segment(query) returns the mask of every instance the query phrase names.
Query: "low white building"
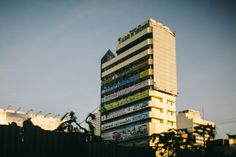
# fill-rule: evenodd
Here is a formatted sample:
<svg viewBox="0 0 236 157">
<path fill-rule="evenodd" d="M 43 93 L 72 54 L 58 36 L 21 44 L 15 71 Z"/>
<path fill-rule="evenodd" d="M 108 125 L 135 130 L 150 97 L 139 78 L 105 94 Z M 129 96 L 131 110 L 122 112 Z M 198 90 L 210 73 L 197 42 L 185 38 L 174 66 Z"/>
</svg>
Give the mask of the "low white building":
<svg viewBox="0 0 236 157">
<path fill-rule="evenodd" d="M 23 121 L 24 121 L 29 118 L 30 118 L 34 125 L 38 126 L 45 130 L 53 130 L 57 128 L 61 122 L 59 118 L 52 117 L 38 114 L 32 114 L 24 112 L 11 110 L 0 109 L 0 125 L 6 125 L 10 123 L 14 122 L 19 126 L 23 126 Z"/>
<path fill-rule="evenodd" d="M 176 119 L 177 121 L 176 123 L 177 129 L 186 129 L 190 132 L 193 132 L 196 138 L 196 143 L 199 144 L 203 144 L 203 137 L 200 136 L 194 133 L 194 127 L 201 125 L 208 125 L 215 126 L 215 123 L 211 121 L 206 120 L 201 118 L 200 112 L 192 109 L 188 109 L 183 111 L 178 112 Z"/>
</svg>

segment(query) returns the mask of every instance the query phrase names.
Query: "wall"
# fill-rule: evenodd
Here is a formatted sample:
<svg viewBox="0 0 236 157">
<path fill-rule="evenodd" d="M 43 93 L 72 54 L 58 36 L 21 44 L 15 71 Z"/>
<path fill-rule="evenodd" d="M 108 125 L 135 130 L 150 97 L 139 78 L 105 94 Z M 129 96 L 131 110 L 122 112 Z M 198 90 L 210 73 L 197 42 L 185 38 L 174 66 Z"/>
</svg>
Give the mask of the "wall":
<svg viewBox="0 0 236 157">
<path fill-rule="evenodd" d="M 172 94 L 177 95 L 177 90 L 176 69 L 176 53 L 175 36 L 174 36 L 165 29 L 161 25 L 154 23 L 150 23 L 153 27 L 153 50 L 154 70 L 154 82 L 156 82 L 156 86 L 159 90 L 167 92 Z"/>
</svg>

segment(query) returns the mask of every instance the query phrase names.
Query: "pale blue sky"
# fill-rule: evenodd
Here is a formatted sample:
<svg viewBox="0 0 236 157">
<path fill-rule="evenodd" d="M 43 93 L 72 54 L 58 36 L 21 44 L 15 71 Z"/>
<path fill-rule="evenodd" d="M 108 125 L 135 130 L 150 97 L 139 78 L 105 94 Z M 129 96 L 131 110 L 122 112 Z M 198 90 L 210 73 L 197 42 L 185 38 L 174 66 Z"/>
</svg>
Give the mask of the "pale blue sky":
<svg viewBox="0 0 236 157">
<path fill-rule="evenodd" d="M 236 82 L 236 61 L 236 36 L 235 3 L 229 0 L 223 1 L 198 0 L 194 1 L 186 0 L 179 1 L 163 0 L 119 0 L 95 1 L 65 0 L 0 0 L 0 105 L 1 109 L 11 104 L 13 110 L 22 107 L 22 111 L 33 109 L 44 113 L 63 114 L 70 110 L 75 111 L 81 120 L 100 103 L 100 59 L 108 49 L 115 50 L 117 38 L 137 25 L 149 18 L 153 18 L 167 25 L 176 32 L 177 50 L 178 95 L 177 102 L 177 111 L 190 108 L 202 111 L 204 108 L 204 118 L 218 122 L 218 133 L 221 137 L 226 133 L 236 133 Z"/>
</svg>

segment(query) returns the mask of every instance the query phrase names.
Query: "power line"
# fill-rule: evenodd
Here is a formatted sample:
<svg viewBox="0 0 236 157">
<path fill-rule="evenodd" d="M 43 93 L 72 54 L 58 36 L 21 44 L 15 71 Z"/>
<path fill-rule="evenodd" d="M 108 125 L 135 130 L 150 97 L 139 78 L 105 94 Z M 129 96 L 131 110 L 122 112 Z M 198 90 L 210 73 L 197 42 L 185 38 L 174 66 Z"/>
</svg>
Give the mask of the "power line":
<svg viewBox="0 0 236 157">
<path fill-rule="evenodd" d="M 90 112 L 88 113 L 93 113 L 98 109 L 100 108 L 100 105 L 98 106 Z M 78 124 L 80 124 L 84 123 L 86 119 L 85 119 Z"/>
<path fill-rule="evenodd" d="M 229 124 L 236 123 L 236 117 L 229 117 L 231 118 L 219 119 L 214 121 L 218 124 L 216 125 L 224 125 Z"/>
<path fill-rule="evenodd" d="M 232 120 L 225 121 L 217 123 L 217 125 L 223 125 L 227 124 L 236 123 L 236 119 L 232 119 Z"/>
<path fill-rule="evenodd" d="M 94 113 L 99 107 L 100 109 L 100 105 L 98 106 L 93 110 L 89 113 Z"/>
<path fill-rule="evenodd" d="M 231 120 L 235 120 L 236 118 L 236 117 L 230 117 L 232 118 L 228 118 L 215 120 L 217 122 L 221 122 Z"/>
</svg>

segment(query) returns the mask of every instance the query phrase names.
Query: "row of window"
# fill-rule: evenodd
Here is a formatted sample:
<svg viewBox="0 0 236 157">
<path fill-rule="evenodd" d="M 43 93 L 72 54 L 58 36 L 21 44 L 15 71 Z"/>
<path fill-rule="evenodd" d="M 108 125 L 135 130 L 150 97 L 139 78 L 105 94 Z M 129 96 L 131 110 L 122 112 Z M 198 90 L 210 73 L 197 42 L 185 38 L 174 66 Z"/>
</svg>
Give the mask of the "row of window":
<svg viewBox="0 0 236 157">
<path fill-rule="evenodd" d="M 140 121 L 133 123 L 121 126 L 121 127 L 109 129 L 110 130 L 101 130 L 101 131 L 103 134 L 104 135 L 107 133 L 115 131 L 113 132 L 116 132 L 120 130 L 127 130 L 125 129 L 131 127 L 134 132 L 135 130 L 138 131 L 136 128 L 136 127 L 140 127 L 139 126 L 144 124 L 148 125 L 151 120 L 150 118 L 148 119 L 141 121 Z M 131 130 L 130 134 L 132 132 Z"/>
<path fill-rule="evenodd" d="M 118 127 L 129 124 L 140 121 L 144 120 L 149 118 L 149 112 L 147 111 L 142 111 L 144 112 L 135 113 L 137 114 L 130 115 L 127 117 L 123 117 L 117 120 L 110 122 L 106 122 L 106 123 L 101 125 L 101 130 L 105 130 L 113 128 Z"/>
<path fill-rule="evenodd" d="M 128 87 L 118 91 L 119 92 L 113 92 L 112 94 L 102 97 L 102 103 L 104 103 L 113 99 L 120 97 L 124 95 L 126 95 L 133 92 L 134 91 L 138 90 L 149 85 L 149 81 L 147 80 L 140 82 Z"/>
<path fill-rule="evenodd" d="M 167 120 L 167 125 L 174 126 L 175 124 L 175 122 L 173 121 Z M 161 124 L 164 124 L 164 119 L 158 118 L 155 119 Z"/>
<path fill-rule="evenodd" d="M 114 91 L 116 89 L 120 89 L 120 87 L 127 85 L 133 82 L 137 82 L 137 80 L 142 80 L 140 79 L 145 78 L 151 74 L 149 71 L 149 69 L 145 69 L 147 70 L 143 70 L 142 72 L 134 74 L 134 75 L 129 76 L 122 80 L 116 82 L 112 84 L 104 86 L 102 86 L 101 91 L 102 95 L 107 94 L 105 93 L 109 94 L 109 92 Z"/>
<path fill-rule="evenodd" d="M 120 69 L 114 73 L 113 73 L 110 75 L 103 78 L 102 79 L 102 86 L 105 86 L 103 85 L 108 84 L 114 82 L 115 80 L 118 81 L 118 80 L 123 78 L 124 76 L 126 77 L 130 75 L 131 73 L 140 71 L 148 65 L 148 59 L 149 58 L 145 57 L 141 59 L 136 61 L 133 63 L 132 63 L 124 68 Z"/>
<path fill-rule="evenodd" d="M 117 101 L 121 101 L 121 100 L 131 96 L 135 94 L 136 93 L 137 93 L 141 92 L 145 90 L 149 90 L 150 88 L 150 86 L 146 86 L 144 87 L 143 87 L 134 91 L 130 92 L 126 94 L 116 98 L 102 103 L 103 105 L 112 103 Z"/>
<path fill-rule="evenodd" d="M 147 89 L 143 91 L 137 91 L 126 97 L 125 97 L 113 102 L 104 104 L 103 105 L 102 107 L 107 111 L 118 108 L 119 107 L 129 104 L 142 100 L 145 98 L 147 98 L 149 95 L 148 89 Z"/>
<path fill-rule="evenodd" d="M 175 116 L 175 111 L 169 110 L 167 110 L 167 115 L 174 116 Z M 163 110 L 163 108 L 157 107 L 155 107 L 156 111 L 157 109 L 159 113 L 164 113 Z"/>
<path fill-rule="evenodd" d="M 140 58 L 135 59 L 137 60 L 131 59 L 133 60 L 128 62 L 126 61 L 125 60 L 126 64 L 125 62 L 126 65 L 122 64 L 119 68 L 116 68 L 116 70 L 114 70 L 105 76 L 102 77 L 102 80 L 105 80 L 111 77 L 112 75 L 121 73 L 122 72 L 127 70 L 128 69 L 132 68 L 132 66 L 136 66 L 135 65 L 140 63 L 146 60 L 151 59 L 152 59 L 152 55 L 147 52 L 149 51 L 144 51 L 141 53 L 143 53 Z"/>
<path fill-rule="evenodd" d="M 115 66 L 125 61 L 125 60 L 129 60 L 127 59 L 131 58 L 136 55 L 141 54 L 139 53 L 143 52 L 148 49 L 152 49 L 153 45 L 152 47 L 152 44 L 148 45 L 146 45 L 143 47 L 124 57 L 108 66 L 101 70 L 103 71 L 100 72 L 103 72 L 110 69 Z"/>
<path fill-rule="evenodd" d="M 164 103 L 164 99 L 161 97 L 155 97 L 155 100 L 154 101 L 162 103 Z M 167 99 L 166 101 L 166 105 L 167 104 L 172 106 L 173 105 L 175 105 L 175 101 Z"/>
<path fill-rule="evenodd" d="M 147 109 L 149 107 L 148 100 L 143 101 L 139 102 L 133 104 L 124 106 L 124 107 L 117 110 L 115 110 L 106 114 L 101 116 L 101 120 L 103 121 L 107 121 L 121 117 L 129 115 L 138 111 L 139 113 L 139 111 Z"/>
<path fill-rule="evenodd" d="M 153 38 L 153 34 L 152 33 L 149 33 L 145 34 L 132 42 L 121 48 L 116 51 L 116 52 L 118 55 L 126 51 L 136 45 L 150 38 L 151 40 Z"/>
</svg>

